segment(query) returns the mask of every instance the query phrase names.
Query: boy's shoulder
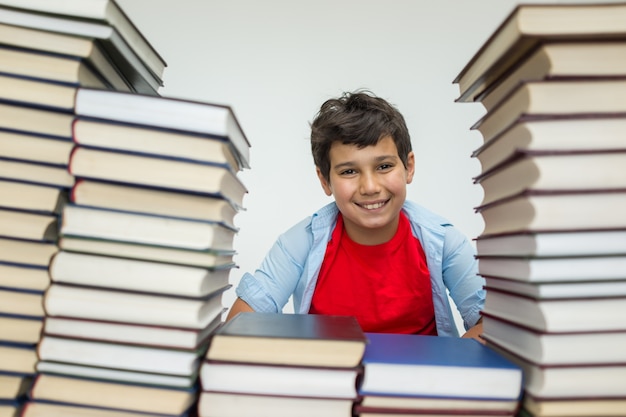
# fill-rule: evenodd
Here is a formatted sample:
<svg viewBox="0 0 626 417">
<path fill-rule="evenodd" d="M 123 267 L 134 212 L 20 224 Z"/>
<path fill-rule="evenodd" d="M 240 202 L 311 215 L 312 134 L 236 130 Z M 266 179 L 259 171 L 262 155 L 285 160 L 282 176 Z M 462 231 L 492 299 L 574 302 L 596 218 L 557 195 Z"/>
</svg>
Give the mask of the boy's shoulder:
<svg viewBox="0 0 626 417">
<path fill-rule="evenodd" d="M 403 206 L 403 211 L 408 215 L 409 219 L 412 223 L 416 223 L 423 227 L 434 229 L 440 229 L 446 227 L 452 227 L 453 225 L 448 219 L 417 203 L 409 200 L 406 200 Z"/>
</svg>

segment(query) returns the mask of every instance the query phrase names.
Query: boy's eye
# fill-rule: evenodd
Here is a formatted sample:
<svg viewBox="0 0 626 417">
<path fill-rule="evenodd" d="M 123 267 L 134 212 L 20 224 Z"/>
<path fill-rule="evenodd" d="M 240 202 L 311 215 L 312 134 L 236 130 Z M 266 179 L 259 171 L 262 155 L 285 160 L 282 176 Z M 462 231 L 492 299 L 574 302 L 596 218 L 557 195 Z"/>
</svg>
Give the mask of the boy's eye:
<svg viewBox="0 0 626 417">
<path fill-rule="evenodd" d="M 393 166 L 393 164 L 387 163 L 383 164 L 382 163 L 379 167 L 380 170 L 387 170 L 392 168 Z"/>
<path fill-rule="evenodd" d="M 353 175 L 356 171 L 353 169 L 347 169 L 340 172 L 340 175 Z"/>
</svg>

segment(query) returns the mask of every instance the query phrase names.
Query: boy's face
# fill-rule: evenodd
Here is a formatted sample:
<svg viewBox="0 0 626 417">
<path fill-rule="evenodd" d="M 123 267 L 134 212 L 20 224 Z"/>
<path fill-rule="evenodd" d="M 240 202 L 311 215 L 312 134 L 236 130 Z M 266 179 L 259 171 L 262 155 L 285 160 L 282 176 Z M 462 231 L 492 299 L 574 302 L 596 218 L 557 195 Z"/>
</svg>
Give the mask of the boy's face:
<svg viewBox="0 0 626 417">
<path fill-rule="evenodd" d="M 343 215 L 345 228 L 351 239 L 360 244 L 371 245 L 383 243 L 389 241 L 397 231 L 399 213 L 406 198 L 406 187 L 413 179 L 415 164 L 413 151 L 408 156 L 406 169 L 399 157 L 395 143 L 391 137 L 387 135 L 374 146 L 359 149 L 356 145 L 347 145 L 334 141 L 329 153 L 330 161 L 329 181 L 326 180 L 318 168 L 317 173 L 325 193 L 333 196 L 339 209 Z"/>
</svg>

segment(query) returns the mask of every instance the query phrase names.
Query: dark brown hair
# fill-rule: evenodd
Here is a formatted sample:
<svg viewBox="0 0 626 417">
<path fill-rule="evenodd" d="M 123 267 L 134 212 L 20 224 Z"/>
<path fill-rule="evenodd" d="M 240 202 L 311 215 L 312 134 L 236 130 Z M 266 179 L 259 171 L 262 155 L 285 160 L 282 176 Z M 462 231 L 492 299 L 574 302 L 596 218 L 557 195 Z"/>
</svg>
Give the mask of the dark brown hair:
<svg viewBox="0 0 626 417">
<path fill-rule="evenodd" d="M 329 153 L 332 143 L 339 141 L 343 144 L 351 144 L 361 148 L 375 145 L 384 137 L 391 136 L 396 144 L 398 155 L 405 167 L 407 166 L 407 158 L 412 149 L 410 136 L 403 116 L 395 107 L 385 100 L 365 90 L 361 90 L 351 93 L 347 92 L 336 98 L 330 99 L 323 103 L 319 111 L 311 124 L 311 149 L 315 165 L 319 168 L 325 179 L 329 181 L 330 167 L 330 160 Z"/>
</svg>

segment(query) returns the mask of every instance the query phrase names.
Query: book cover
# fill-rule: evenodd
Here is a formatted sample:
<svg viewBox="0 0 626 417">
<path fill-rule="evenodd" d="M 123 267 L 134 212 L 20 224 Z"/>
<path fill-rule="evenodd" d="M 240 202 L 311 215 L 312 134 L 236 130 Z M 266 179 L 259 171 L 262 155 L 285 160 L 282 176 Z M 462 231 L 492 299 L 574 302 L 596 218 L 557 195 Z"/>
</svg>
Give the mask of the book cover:
<svg viewBox="0 0 626 417">
<path fill-rule="evenodd" d="M 483 256 L 551 257 L 568 256 L 615 255 L 626 254 L 626 230 L 603 230 L 575 231 L 566 231 L 540 233 L 526 232 L 486 236 L 479 236 L 475 239 L 477 254 Z"/>
<path fill-rule="evenodd" d="M 600 115 L 586 115 L 582 117 L 573 114 L 559 117 L 520 118 L 506 129 L 473 151 L 472 157 L 479 160 L 482 172 L 486 172 L 500 164 L 515 157 L 518 150 L 551 152 L 625 151 L 626 147 L 623 138 L 626 131 L 626 117 L 620 114 Z"/>
<path fill-rule="evenodd" d="M 125 75 L 121 73 L 121 69 L 117 64 L 113 63 L 96 38 L 69 35 L 31 28 L 0 23 L 0 39 L 3 44 L 32 51 L 46 52 L 60 56 L 79 58 L 84 60 L 113 88 L 120 91 L 134 91 L 134 87 L 130 85 Z"/>
<path fill-rule="evenodd" d="M 527 81 L 520 84 L 505 97 L 498 104 L 475 123 L 471 128 L 480 132 L 485 143 L 492 140 L 495 136 L 510 126 L 522 117 L 570 116 L 574 115 L 583 116 L 603 114 L 626 114 L 626 101 L 624 93 L 626 89 L 626 78 L 582 79 L 564 79 L 544 81 Z"/>
<path fill-rule="evenodd" d="M 573 191 L 549 192 L 529 191 L 476 208 L 476 210 L 483 218 L 485 224 L 482 236 L 510 233 L 529 232 L 546 232 L 616 230 L 622 230 L 626 228 L 626 222 L 622 213 L 626 211 L 626 191 L 599 191 Z M 588 215 L 592 213 L 597 213 L 598 207 L 602 207 L 602 215 Z"/>
<path fill-rule="evenodd" d="M 221 222 L 234 227 L 234 220 L 236 215 L 241 209 L 228 200 L 209 196 L 182 192 L 153 189 L 140 186 L 124 185 L 98 181 L 83 180 L 78 179 L 71 190 L 70 197 L 71 202 L 79 205 L 142 213 L 149 213 L 159 215 L 207 221 Z"/>
<path fill-rule="evenodd" d="M 577 40 L 623 39 L 626 33 L 623 21 L 626 17 L 626 6 L 622 4 L 598 3 L 600 4 L 521 4 L 516 6 L 477 51 L 452 82 L 459 84 L 460 94 L 457 102 L 471 102 L 489 86 L 501 78 L 503 74 L 523 58 L 539 43 L 549 39 L 566 40 L 570 41 Z"/>
<path fill-rule="evenodd" d="M 231 250 L 224 251 L 208 250 L 190 250 L 175 248 L 155 246 L 128 242 L 106 240 L 87 237 L 61 236 L 58 242 L 59 248 L 69 251 L 112 256 L 129 259 L 135 259 L 209 268 L 226 268 L 235 266 L 233 259 L 235 252 Z"/>
<path fill-rule="evenodd" d="M 141 412 L 149 414 L 182 415 L 189 409 L 197 399 L 197 388 L 180 388 L 145 386 L 136 384 L 119 383 L 47 374 L 37 374 L 29 396 L 33 401 L 47 401 L 79 406 L 106 408 L 130 412 Z"/>
<path fill-rule="evenodd" d="M 233 110 L 230 106 L 213 103 L 169 97 L 162 97 L 86 88 L 79 88 L 76 95 L 76 115 L 128 123 L 212 135 L 229 140 L 236 152 L 240 167 L 250 168 L 250 144 L 238 121 Z"/>
<path fill-rule="evenodd" d="M 262 313 L 240 313 L 215 331 L 207 355 L 208 359 L 217 360 L 262 363 L 339 367 L 351 367 L 359 365 L 366 343 L 365 335 L 354 317 L 347 316 L 300 314 Z"/>
<path fill-rule="evenodd" d="M 61 250 L 52 258 L 49 268 L 51 282 L 115 289 L 189 297 L 203 297 L 229 285 L 229 274 L 231 268 L 211 269 L 154 262 L 78 253 Z"/>
<path fill-rule="evenodd" d="M 241 208 L 247 189 L 238 176 L 226 165 L 220 165 L 190 161 L 173 158 L 159 157 L 142 154 L 90 148 L 76 146 L 70 156 L 69 171 L 72 175 L 78 178 L 107 181 L 124 185 L 136 185 L 173 191 L 177 191 L 208 195 L 219 198 L 225 198 Z M 178 175 L 171 175 L 174 171 Z"/>
<path fill-rule="evenodd" d="M 621 280 L 625 278 L 622 271 L 626 270 L 626 255 L 612 255 L 545 257 L 522 257 L 488 256 L 478 255 L 478 273 L 487 276 L 493 276 L 529 282 L 571 282 Z"/>
<path fill-rule="evenodd" d="M 209 360 L 203 362 L 200 368 L 200 383 L 203 391 L 224 392 L 247 394 L 323 398 L 340 398 L 357 400 L 357 379 L 361 374 L 361 367 L 343 368 L 334 368 L 291 366 L 265 365 L 249 363 L 213 361 Z"/>
<path fill-rule="evenodd" d="M 559 333 L 543 332 L 485 313 L 483 313 L 483 338 L 484 338 L 531 362 L 546 365 L 601 364 L 607 365 L 621 363 L 626 363 L 626 353 L 622 347 L 626 342 L 626 331 L 611 331 L 605 332 L 592 330 L 588 332 L 563 332 Z"/>
<path fill-rule="evenodd" d="M 223 310 L 222 303 L 222 294 L 229 286 L 207 297 L 198 299 L 149 294 L 56 284 L 51 284 L 44 295 L 43 304 L 46 315 L 131 323 L 198 329 L 202 329 L 208 326 L 217 316 L 221 316 Z"/>
<path fill-rule="evenodd" d="M 156 95 L 159 88 L 162 84 L 161 78 L 152 72 L 148 68 L 123 38 L 116 27 L 94 21 L 77 19 L 66 16 L 46 14 L 12 8 L 2 5 L 0 9 L 0 23 L 33 29 L 43 30 L 67 35 L 82 36 L 88 38 L 96 38 L 120 71 L 137 92 L 149 95 Z"/>
<path fill-rule="evenodd" d="M 523 369 L 524 375 L 524 394 L 546 399 L 553 398 L 565 399 L 588 398 L 592 397 L 599 398 L 624 398 L 624 381 L 626 381 L 626 366 L 622 363 L 618 364 L 602 365 L 584 364 L 549 366 L 528 361 L 492 342 L 486 341 L 488 346 L 515 363 Z"/>
<path fill-rule="evenodd" d="M 492 288 L 488 293 L 485 302 L 483 312 L 499 318 L 543 332 L 564 332 L 619 331 L 626 330 L 626 326 L 621 318 L 626 314 L 626 297 L 618 296 L 595 298 L 574 298 L 536 299 Z"/>
<path fill-rule="evenodd" d="M 126 212 L 68 204 L 63 208 L 60 225 L 60 235 L 82 237 L 175 248 L 194 250 L 233 250 L 233 241 L 237 230 L 224 224 L 219 223 L 176 218 L 138 213 Z"/>
<path fill-rule="evenodd" d="M 359 391 L 361 395 L 379 394 L 459 397 L 463 398 L 498 399 L 519 399 L 522 387 L 522 371 L 517 365 L 491 349 L 472 339 L 416 335 L 367 333 L 368 343 L 363 357 L 364 375 Z"/>
</svg>

